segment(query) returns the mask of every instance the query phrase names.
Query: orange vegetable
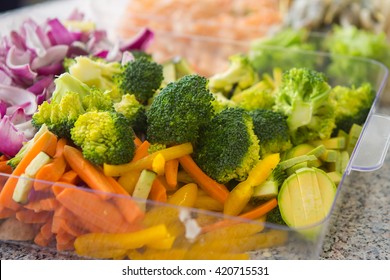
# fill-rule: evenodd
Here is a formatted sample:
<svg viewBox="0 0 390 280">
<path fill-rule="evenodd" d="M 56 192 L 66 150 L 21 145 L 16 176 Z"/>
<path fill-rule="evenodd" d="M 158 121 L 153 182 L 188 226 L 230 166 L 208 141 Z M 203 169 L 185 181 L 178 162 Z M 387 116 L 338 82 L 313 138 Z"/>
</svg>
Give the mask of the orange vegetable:
<svg viewBox="0 0 390 280">
<path fill-rule="evenodd" d="M 57 144 L 57 138 L 52 132 L 46 131 L 34 142 L 31 148 L 22 159 L 14 170 L 13 169 L 12 175 L 17 176 L 21 176 L 24 172 L 26 168 L 29 164 L 40 152 L 44 152 L 50 156 L 54 156 Z M 12 198 L 15 187 L 18 181 L 18 177 L 10 177 L 5 184 L 0 194 L 0 205 L 9 208 L 13 210 L 17 210 L 20 206 L 19 204 L 15 202 Z"/>
<path fill-rule="evenodd" d="M 158 176 L 153 182 L 152 187 L 149 194 L 149 199 L 160 202 L 166 202 L 167 200 L 167 191 L 163 182 L 162 181 L 160 176 Z"/>
<path fill-rule="evenodd" d="M 0 173 L 1 173 L 11 174 L 12 172 L 12 170 L 11 165 L 10 167 L 7 163 L 8 160 L 3 160 L 5 161 L 0 161 Z"/>
<path fill-rule="evenodd" d="M 50 219 L 52 214 L 51 213 L 46 211 L 36 212 L 33 210 L 26 209 L 22 209 L 16 212 L 16 219 L 20 221 L 27 224 L 41 224 L 45 223 Z"/>
<path fill-rule="evenodd" d="M 177 185 L 177 179 L 179 162 L 178 159 L 174 159 L 172 160 L 166 161 L 165 170 L 165 175 L 166 181 L 170 188 L 175 189 Z"/>
<path fill-rule="evenodd" d="M 137 203 L 133 200 L 132 200 L 130 196 L 114 196 L 113 195 L 112 200 L 116 206 L 127 222 L 131 224 L 140 222 L 142 220 L 144 216 L 144 212 L 140 209 Z"/>
<path fill-rule="evenodd" d="M 150 143 L 146 140 L 143 142 L 136 148 L 134 156 L 132 160 L 133 162 L 138 160 L 148 155 L 148 150 L 150 146 Z"/>
<path fill-rule="evenodd" d="M 142 140 L 137 137 L 134 138 L 134 143 L 137 148 L 139 146 L 143 143 Z"/>
<path fill-rule="evenodd" d="M 266 214 L 277 206 L 277 198 L 273 198 L 251 210 L 238 216 L 239 218 L 248 219 L 252 219 L 250 220 L 256 219 Z M 236 220 L 230 220 L 226 219 L 203 227 L 202 230 L 203 233 L 211 231 L 223 227 L 232 225 L 240 222 Z"/>
<path fill-rule="evenodd" d="M 59 180 L 64 173 L 66 169 L 67 165 L 65 159 L 63 155 L 64 147 L 68 141 L 64 138 L 58 139 L 56 150 L 53 161 L 52 161 L 41 168 L 37 173 L 35 177 L 34 186 L 34 190 L 41 190 L 48 189 L 51 184 L 47 182 L 55 182 Z"/>
<path fill-rule="evenodd" d="M 64 156 L 69 165 L 90 188 L 99 191 L 111 193 L 115 193 L 114 189 L 110 183 L 106 180 L 104 175 L 99 169 L 86 159 L 83 157 L 82 152 L 75 148 L 65 144 L 64 151 Z"/>
<path fill-rule="evenodd" d="M 59 181 L 64 182 L 71 184 L 72 184 L 76 185 L 79 181 L 80 178 L 79 177 L 77 173 L 73 170 L 69 170 L 64 173 L 59 180 Z"/>
<path fill-rule="evenodd" d="M 229 192 L 225 185 L 219 183 L 210 177 L 201 170 L 192 158 L 188 155 L 179 158 L 179 161 L 184 170 L 189 174 L 198 185 L 200 187 L 213 198 L 222 203 L 225 202 L 229 194 Z"/>
<path fill-rule="evenodd" d="M 59 202 L 70 211 L 79 219 L 101 229 L 101 232 L 122 232 L 130 226 L 115 206 L 109 202 L 104 200 L 97 194 L 74 188 L 65 188 L 56 197 Z"/>
</svg>

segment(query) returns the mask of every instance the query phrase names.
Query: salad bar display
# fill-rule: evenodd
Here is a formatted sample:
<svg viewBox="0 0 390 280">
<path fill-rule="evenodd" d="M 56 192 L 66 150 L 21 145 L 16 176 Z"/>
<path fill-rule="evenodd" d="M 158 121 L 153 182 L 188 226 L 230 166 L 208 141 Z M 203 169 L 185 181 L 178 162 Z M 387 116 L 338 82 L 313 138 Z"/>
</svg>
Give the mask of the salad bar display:
<svg viewBox="0 0 390 280">
<path fill-rule="evenodd" d="M 272 259 L 316 258 L 339 194 L 351 171 L 368 171 L 380 168 L 388 147 L 389 135 L 383 137 L 379 131 L 389 131 L 389 118 L 375 113 L 379 98 L 386 84 L 388 71 L 384 65 L 374 60 L 344 56 L 336 52 L 316 52 L 316 40 L 306 39 L 305 33 L 288 29 L 279 35 L 242 42 L 181 34 L 155 32 L 147 26 L 129 28 L 131 36 L 113 41 L 104 28 L 75 9 L 68 18 L 54 17 L 38 22 L 26 17 L 19 27 L 3 37 L 0 52 L 0 157 L 0 235 L 2 240 L 16 240 L 89 258 L 110 259 Z M 377 51 L 383 41 L 373 40 Z M 7 234 L 7 227 L 19 230 Z M 384 57 L 389 50 L 383 47 Z"/>
</svg>

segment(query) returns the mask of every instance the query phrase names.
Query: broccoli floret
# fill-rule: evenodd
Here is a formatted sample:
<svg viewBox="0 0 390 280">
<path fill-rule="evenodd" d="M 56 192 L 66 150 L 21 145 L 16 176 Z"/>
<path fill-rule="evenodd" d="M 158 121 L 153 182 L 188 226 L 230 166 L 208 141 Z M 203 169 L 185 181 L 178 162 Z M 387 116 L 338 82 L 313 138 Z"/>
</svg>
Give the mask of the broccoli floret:
<svg viewBox="0 0 390 280">
<path fill-rule="evenodd" d="M 80 115 L 71 131 L 71 138 L 75 144 L 81 147 L 84 157 L 95 164 L 100 165 L 104 163 L 111 164 L 122 164 L 130 162 L 134 156 L 135 148 L 134 139 L 135 135 L 127 119 L 121 114 L 115 112 L 103 111 L 91 111 Z"/>
<path fill-rule="evenodd" d="M 278 111 L 287 116 L 287 123 L 289 127 L 292 143 L 297 144 L 312 140 L 329 138 L 335 126 L 335 120 L 334 107 L 329 99 L 329 95 L 331 88 L 327 81 L 326 77 L 322 73 L 306 68 L 293 68 L 283 73 L 282 79 L 282 83 L 279 89 L 276 93 L 275 103 L 273 110 Z"/>
<path fill-rule="evenodd" d="M 147 139 L 152 143 L 159 143 L 168 145 L 173 145 L 188 142 L 195 143 L 198 137 L 199 131 L 203 126 L 209 122 L 213 115 L 214 111 L 211 103 L 214 98 L 207 88 L 207 78 L 197 75 L 188 75 L 183 77 L 175 82 L 170 83 L 157 94 L 147 111 Z"/>
<path fill-rule="evenodd" d="M 279 112 L 275 112 L 271 110 L 265 109 L 258 109 L 249 112 L 253 120 L 254 128 L 255 133 L 259 139 L 260 143 L 260 155 L 262 156 L 269 153 L 281 153 L 291 148 L 292 144 L 290 138 L 289 129 L 287 123 L 286 116 Z"/>
<path fill-rule="evenodd" d="M 162 83 L 163 79 L 163 67 L 159 64 L 144 57 L 140 57 L 136 59 L 129 62 L 124 65 L 122 71 L 115 78 L 116 83 L 120 91 L 124 94 L 131 94 L 135 95 L 136 99 L 142 104 L 146 104 L 149 98 L 151 98 L 160 87 Z"/>
<path fill-rule="evenodd" d="M 226 183 L 232 180 L 243 181 L 248 175 L 248 173 L 258 161 L 260 149 L 259 141 L 253 130 L 253 124 L 252 119 L 248 112 L 241 108 L 227 108 L 216 115 L 208 125 L 202 131 L 194 152 L 194 159 L 202 170 L 212 178 L 221 183 Z"/>
<path fill-rule="evenodd" d="M 45 101 L 38 107 L 38 111 L 32 115 L 32 124 L 36 127 L 41 127 L 44 123 L 49 130 L 55 134 L 60 137 L 70 138 L 70 130 L 73 126 L 78 117 L 85 112 L 83 105 L 79 94 L 75 92 L 67 92 L 67 94 L 63 95 L 59 102 L 53 101 L 49 102 Z"/>
<path fill-rule="evenodd" d="M 334 103 L 336 119 L 336 128 L 335 133 L 338 130 L 349 131 L 353 124 L 363 125 L 367 117 L 370 110 L 375 97 L 375 93 L 369 83 L 366 83 L 357 88 L 353 86 L 351 87 L 338 86 L 334 87 L 330 93 L 330 98 Z"/>
<path fill-rule="evenodd" d="M 146 128 L 146 114 L 145 107 L 137 101 L 134 95 L 130 94 L 126 94 L 122 96 L 121 102 L 114 103 L 114 107 L 115 111 L 124 115 L 128 119 L 131 126 L 135 132 L 145 132 Z"/>
<path fill-rule="evenodd" d="M 153 56 L 150 54 L 142 50 L 132 50 L 129 52 L 133 55 L 134 59 L 138 59 L 142 57 L 145 58 L 150 61 L 153 61 Z"/>
<path fill-rule="evenodd" d="M 266 222 L 274 224 L 285 225 L 287 225 L 286 224 L 283 219 L 280 212 L 278 205 L 277 207 L 276 207 L 267 213 L 266 218 Z"/>
<path fill-rule="evenodd" d="M 80 80 L 73 76 L 68 73 L 63 73 L 54 80 L 55 88 L 55 89 L 51 97 L 51 101 L 59 103 L 64 95 L 65 95 L 69 92 L 73 92 L 78 93 L 81 97 L 86 95 L 89 94 L 90 88 L 89 86 L 82 82 Z"/>
<path fill-rule="evenodd" d="M 307 56 L 302 50 L 314 50 L 316 46 L 307 40 L 309 34 L 307 30 L 301 29 L 285 28 L 275 34 L 252 41 L 248 55 L 250 62 L 255 69 L 261 73 L 271 73 L 274 67 L 283 67 L 283 70 L 287 70 L 293 67 L 306 67 L 311 68 L 315 65 L 316 61 Z"/>
<path fill-rule="evenodd" d="M 75 59 L 75 63 L 69 67 L 69 73 L 73 76 L 78 79 L 82 82 L 91 87 L 96 87 L 102 90 L 111 90 L 114 86 L 114 76 L 121 72 L 121 64 L 118 62 L 108 62 L 103 59 L 93 59 L 89 57 L 85 56 L 80 56 L 73 58 Z"/>
<path fill-rule="evenodd" d="M 258 81 L 258 75 L 252 67 L 246 55 L 238 54 L 232 55 L 229 59 L 230 65 L 225 71 L 216 74 L 209 78 L 209 86 L 211 91 L 215 93 L 219 92 L 223 93 L 226 97 L 230 98 L 234 93 L 238 91 L 238 92 L 251 86 Z"/>
<path fill-rule="evenodd" d="M 253 110 L 261 108 L 270 109 L 274 104 L 274 89 L 269 86 L 265 81 L 260 81 L 252 86 L 232 96 L 231 100 L 241 107 L 247 110 Z"/>
<path fill-rule="evenodd" d="M 93 110 L 102 111 L 112 111 L 113 109 L 113 102 L 108 92 L 104 92 L 98 88 L 92 87 L 90 89 L 88 94 L 82 97 L 82 102 L 83 108 L 87 111 L 95 111 Z"/>
<path fill-rule="evenodd" d="M 237 105 L 234 101 L 225 97 L 222 93 L 218 92 L 219 93 L 213 93 L 214 99 L 212 102 L 212 105 L 216 114 L 227 108 L 234 107 L 238 106 Z"/>
</svg>

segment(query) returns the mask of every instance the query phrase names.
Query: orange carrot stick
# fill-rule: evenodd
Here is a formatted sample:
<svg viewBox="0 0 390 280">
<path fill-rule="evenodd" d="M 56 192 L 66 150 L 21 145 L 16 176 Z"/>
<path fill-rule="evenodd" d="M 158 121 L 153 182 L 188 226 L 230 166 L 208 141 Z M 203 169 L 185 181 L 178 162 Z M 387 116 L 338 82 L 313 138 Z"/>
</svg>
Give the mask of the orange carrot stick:
<svg viewBox="0 0 390 280">
<path fill-rule="evenodd" d="M 177 185 L 177 178 L 179 162 L 177 159 L 173 159 L 166 162 L 165 169 L 165 175 L 167 184 L 172 188 L 175 189 Z"/>
<path fill-rule="evenodd" d="M 80 179 L 77 173 L 73 170 L 69 170 L 64 173 L 59 180 L 59 181 L 64 182 L 75 185 L 77 185 Z"/>
<path fill-rule="evenodd" d="M 5 161 L 0 161 L 0 173 L 2 173 L 11 174 L 12 172 L 12 167 L 7 164 L 7 160 L 3 160 Z"/>
<path fill-rule="evenodd" d="M 115 193 L 114 189 L 113 189 L 112 185 L 107 182 L 104 177 L 105 176 L 99 169 L 86 159 L 83 157 L 82 152 L 75 148 L 68 145 L 65 145 L 63 154 L 66 160 L 70 166 L 88 186 L 92 189 L 109 193 Z"/>
<path fill-rule="evenodd" d="M 189 154 L 180 158 L 179 157 L 179 161 L 184 170 L 189 174 L 198 185 L 200 187 L 210 196 L 223 204 L 225 202 L 229 194 L 229 192 L 225 185 L 219 183 L 210 177 L 201 170 Z"/>
<path fill-rule="evenodd" d="M 49 163 L 40 168 L 35 177 L 34 184 L 33 186 L 35 190 L 44 190 L 50 188 L 52 182 L 55 182 L 59 180 L 64 173 L 66 169 L 67 165 L 64 157 L 62 156 L 58 156 L 60 157 L 55 158 Z"/>
<path fill-rule="evenodd" d="M 238 216 L 240 218 L 246 219 L 250 219 L 252 220 L 260 217 L 266 214 L 277 206 L 277 198 L 273 198 L 251 210 Z M 239 221 L 226 219 L 203 227 L 202 230 L 203 233 L 207 232 L 223 227 L 233 225 L 237 223 L 239 223 Z"/>
<path fill-rule="evenodd" d="M 14 170 L 11 175 L 18 176 L 22 175 L 30 162 L 42 151 L 46 153 L 50 156 L 53 156 L 55 152 L 57 142 L 57 138 L 52 132 L 46 131 L 34 142 L 31 148 L 22 159 Z M 4 206 L 13 210 L 17 210 L 20 206 L 19 204 L 15 202 L 12 198 L 15 187 L 18 181 L 18 177 L 10 177 L 5 184 L 0 194 L 0 205 Z"/>
<path fill-rule="evenodd" d="M 143 143 L 139 137 L 135 137 L 134 139 L 134 143 L 137 148 L 139 146 Z"/>
<path fill-rule="evenodd" d="M 167 202 L 167 191 L 164 184 L 161 179 L 160 177 L 156 177 L 156 178 L 153 182 L 149 195 L 149 198 L 154 201 L 163 202 Z"/>
<path fill-rule="evenodd" d="M 133 158 L 132 161 L 135 161 L 140 159 L 148 155 L 148 150 L 150 146 L 150 143 L 146 140 L 143 142 L 137 147 Z"/>
<path fill-rule="evenodd" d="M 75 188 L 66 188 L 59 193 L 56 197 L 59 202 L 81 220 L 86 221 L 107 232 L 119 232 L 129 225 L 128 224 L 116 207 L 109 202 L 102 199 L 99 195 Z"/>
<path fill-rule="evenodd" d="M 16 219 L 24 223 L 31 224 L 42 224 L 47 222 L 51 217 L 51 213 L 46 211 L 36 212 L 32 210 L 26 209 L 22 209 L 17 212 L 16 213 Z"/>
<path fill-rule="evenodd" d="M 0 219 L 3 219 L 8 218 L 14 215 L 15 213 L 15 211 L 4 207 L 0 207 Z"/>
</svg>

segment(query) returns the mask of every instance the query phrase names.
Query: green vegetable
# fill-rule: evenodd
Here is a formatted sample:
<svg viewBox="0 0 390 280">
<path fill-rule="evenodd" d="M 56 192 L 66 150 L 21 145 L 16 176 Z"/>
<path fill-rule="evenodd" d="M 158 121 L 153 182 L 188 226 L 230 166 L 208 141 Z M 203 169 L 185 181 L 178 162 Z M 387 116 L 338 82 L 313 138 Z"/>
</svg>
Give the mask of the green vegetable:
<svg viewBox="0 0 390 280">
<path fill-rule="evenodd" d="M 334 103 L 336 123 L 336 128 L 335 132 L 341 129 L 344 131 L 349 132 L 353 124 L 363 125 L 367 117 L 370 110 L 375 97 L 375 93 L 372 89 L 371 84 L 365 83 L 358 87 L 351 86 L 353 87 L 338 86 L 334 87 L 330 93 L 330 100 Z"/>
<path fill-rule="evenodd" d="M 309 34 L 307 30 L 303 29 L 298 29 L 286 28 L 272 35 L 258 39 L 252 41 L 248 55 L 250 62 L 256 70 L 262 73 L 272 73 L 272 69 L 275 67 L 281 67 L 284 71 L 294 67 L 304 67 L 313 68 L 315 61 L 310 60 L 304 52 L 298 52 L 301 51 L 307 51 L 314 50 L 315 46 L 307 40 Z"/>
<path fill-rule="evenodd" d="M 254 127 L 254 131 L 256 135 L 260 141 L 260 155 L 264 155 L 268 153 L 281 153 L 291 148 L 292 146 L 289 133 L 289 128 L 287 124 L 286 117 L 281 113 L 270 110 L 264 109 L 258 109 L 249 112 L 253 120 Z"/>
<path fill-rule="evenodd" d="M 335 126 L 335 117 L 333 104 L 329 100 L 329 95 L 331 88 L 327 82 L 326 77 L 322 73 L 306 68 L 293 68 L 283 73 L 282 83 L 276 95 L 274 110 L 282 113 L 287 116 L 287 122 L 290 132 L 292 142 L 296 145 L 311 140 L 329 138 Z"/>
<path fill-rule="evenodd" d="M 267 213 L 266 218 L 266 222 L 274 224 L 286 225 L 286 224 L 283 219 L 281 215 L 279 207 L 277 206 L 269 212 Z"/>
<path fill-rule="evenodd" d="M 75 144 L 81 147 L 84 157 L 97 165 L 102 165 L 103 163 L 112 164 L 122 164 L 130 162 L 134 155 L 135 150 L 134 137 L 134 133 L 128 120 L 121 114 L 115 112 L 103 111 L 92 111 L 84 113 L 78 118 L 70 132 L 71 134 L 71 138 Z"/>
<path fill-rule="evenodd" d="M 122 94 L 132 94 L 136 97 L 137 101 L 142 104 L 146 104 L 149 99 L 153 97 L 153 96 L 160 87 L 162 83 L 163 79 L 163 66 L 143 56 L 140 57 L 125 64 L 121 72 L 115 76 L 115 82 L 118 86 L 119 89 Z"/>
<path fill-rule="evenodd" d="M 316 168 L 301 168 L 285 180 L 278 195 L 278 203 L 281 215 L 286 224 L 291 227 L 298 228 L 313 225 L 321 221 L 329 214 L 336 194 L 336 187 L 334 183 L 327 175 L 324 171 Z M 320 227 L 309 227 L 311 228 L 299 230 L 301 233 L 310 238 L 315 237 Z"/>
<path fill-rule="evenodd" d="M 220 92 L 224 95 L 229 98 L 235 93 L 233 92 L 238 92 L 251 86 L 258 81 L 258 76 L 255 70 L 251 66 L 247 56 L 241 54 L 237 54 L 229 57 L 230 64 L 228 68 L 223 72 L 218 73 L 209 78 L 209 84 L 210 90 L 214 93 Z"/>
<path fill-rule="evenodd" d="M 195 149 L 194 155 L 194 159 L 202 170 L 212 178 L 221 183 L 226 183 L 232 180 L 237 180 L 241 181 L 247 178 L 249 172 L 255 165 L 258 162 L 260 149 L 259 141 L 253 130 L 253 121 L 249 114 L 244 110 L 240 108 L 229 108 L 218 113 L 206 127 L 202 131 Z"/>
<path fill-rule="evenodd" d="M 332 61 L 327 70 L 327 74 L 337 77 L 335 82 L 338 84 L 349 85 L 355 85 L 357 86 L 368 80 L 373 80 L 372 75 L 376 73 L 375 71 L 371 71 L 370 65 L 362 61 L 360 68 L 359 64 L 359 60 L 351 60 L 351 57 L 360 57 L 373 59 L 381 62 L 390 67 L 390 45 L 387 40 L 386 36 L 383 32 L 378 34 L 367 30 L 359 29 L 355 26 L 343 27 L 335 25 L 325 40 L 325 49 L 332 54 Z M 350 56 L 346 58 L 341 57 L 338 55 Z"/>
<path fill-rule="evenodd" d="M 69 66 L 69 72 L 72 76 L 76 78 L 90 87 L 96 87 L 102 90 L 112 90 L 114 86 L 113 77 L 121 72 L 121 66 L 119 62 L 108 62 L 103 59 L 99 59 L 97 58 L 93 59 L 86 56 L 79 56 L 75 58 L 75 63 Z"/>
<path fill-rule="evenodd" d="M 233 95 L 231 99 L 233 101 L 239 106 L 247 110 L 263 109 L 271 109 L 274 104 L 274 88 L 270 87 L 265 81 L 261 81 L 256 83 L 250 87 L 244 90 Z"/>
<path fill-rule="evenodd" d="M 214 98 L 207 88 L 207 79 L 198 75 L 188 75 L 174 82 L 169 84 L 160 91 L 155 97 L 147 112 L 147 139 L 152 143 L 158 143 L 168 145 L 173 145 L 188 142 L 195 143 L 198 138 L 200 129 L 209 122 L 213 115 L 214 111 L 211 103 Z"/>
<path fill-rule="evenodd" d="M 121 101 L 113 104 L 115 111 L 124 115 L 128 120 L 131 126 L 134 130 L 136 132 L 144 131 L 146 127 L 146 114 L 145 107 L 139 103 L 134 95 L 130 94 L 123 94 Z"/>
</svg>

